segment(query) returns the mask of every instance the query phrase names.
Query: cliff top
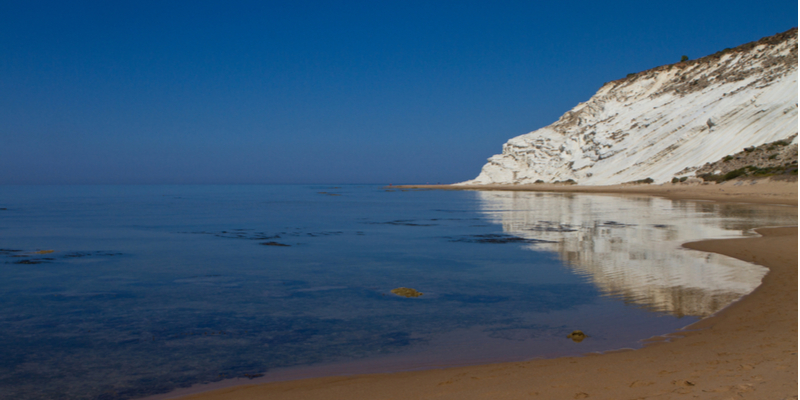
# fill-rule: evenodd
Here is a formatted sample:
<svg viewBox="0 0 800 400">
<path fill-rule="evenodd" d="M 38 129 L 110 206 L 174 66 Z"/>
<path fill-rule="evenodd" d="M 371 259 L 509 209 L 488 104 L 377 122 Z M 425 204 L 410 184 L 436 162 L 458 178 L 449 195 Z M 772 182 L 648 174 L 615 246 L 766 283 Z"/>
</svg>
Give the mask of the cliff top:
<svg viewBox="0 0 800 400">
<path fill-rule="evenodd" d="M 727 48 L 710 55 L 691 60 L 681 61 L 676 63 L 668 64 L 635 73 L 628 74 L 626 77 L 608 82 L 604 86 L 611 84 L 618 84 L 634 80 L 640 76 L 649 74 L 674 68 L 683 69 L 699 64 L 709 64 L 717 61 L 726 55 L 749 52 L 756 47 L 762 45 L 775 46 L 793 39 L 797 42 L 798 34 L 798 28 L 794 27 L 784 32 L 776 34 L 772 36 L 765 37 L 755 41 L 749 42 L 733 48 Z M 781 61 L 786 64 L 797 66 L 798 61 L 797 44 L 795 44 L 794 48 L 789 57 L 785 57 Z"/>
</svg>

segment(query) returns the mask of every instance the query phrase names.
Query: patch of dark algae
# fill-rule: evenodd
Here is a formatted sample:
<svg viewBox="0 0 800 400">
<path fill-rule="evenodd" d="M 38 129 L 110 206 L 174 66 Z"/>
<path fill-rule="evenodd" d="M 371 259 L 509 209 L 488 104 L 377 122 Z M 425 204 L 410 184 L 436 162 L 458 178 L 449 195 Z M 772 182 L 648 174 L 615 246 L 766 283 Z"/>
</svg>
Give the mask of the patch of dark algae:
<svg viewBox="0 0 800 400">
<path fill-rule="evenodd" d="M 552 241 L 539 239 L 531 239 L 519 237 L 511 235 L 501 234 L 483 234 L 481 235 L 470 235 L 457 238 L 449 238 L 451 242 L 478 243 L 504 244 L 511 243 L 535 244 L 540 243 L 556 243 Z"/>
<path fill-rule="evenodd" d="M 270 242 L 263 242 L 259 244 L 266 246 L 287 247 L 290 247 L 290 245 L 272 241 Z"/>
</svg>

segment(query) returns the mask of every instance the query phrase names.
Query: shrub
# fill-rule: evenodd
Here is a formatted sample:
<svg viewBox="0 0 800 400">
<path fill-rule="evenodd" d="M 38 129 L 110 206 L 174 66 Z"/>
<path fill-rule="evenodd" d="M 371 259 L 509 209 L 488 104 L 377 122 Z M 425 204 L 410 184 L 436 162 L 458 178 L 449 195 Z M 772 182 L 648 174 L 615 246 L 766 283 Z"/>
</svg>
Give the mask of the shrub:
<svg viewBox="0 0 800 400">
<path fill-rule="evenodd" d="M 733 156 L 732 156 L 729 155 L 724 157 L 723 161 L 726 162 L 733 160 Z"/>
<path fill-rule="evenodd" d="M 777 158 L 778 154 L 776 153 L 777 154 L 773 154 L 768 157 L 769 160 L 773 160 L 773 159 Z"/>
<path fill-rule="evenodd" d="M 746 175 L 745 169 L 743 168 L 739 168 L 741 169 L 734 170 L 727 173 L 722 177 L 722 181 L 726 181 L 729 180 L 734 179 L 741 176 Z"/>
<path fill-rule="evenodd" d="M 681 62 L 684 62 L 689 60 L 689 57 L 687 55 L 683 55 L 682 57 L 681 55 Z"/>
<path fill-rule="evenodd" d="M 704 174 L 697 176 L 707 182 L 711 181 L 716 182 L 721 182 L 723 179 L 722 175 L 717 175 L 709 173 L 708 174 Z"/>
<path fill-rule="evenodd" d="M 672 178 L 671 183 L 676 184 L 674 183 L 679 183 L 680 181 L 681 180 L 677 177 L 673 177 L 675 178 Z"/>
</svg>

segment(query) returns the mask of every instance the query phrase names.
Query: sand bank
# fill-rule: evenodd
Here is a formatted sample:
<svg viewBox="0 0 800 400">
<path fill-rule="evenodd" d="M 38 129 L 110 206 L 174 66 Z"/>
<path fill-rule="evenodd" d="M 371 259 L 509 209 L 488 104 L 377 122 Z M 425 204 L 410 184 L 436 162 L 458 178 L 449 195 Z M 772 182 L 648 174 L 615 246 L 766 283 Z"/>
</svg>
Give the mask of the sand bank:
<svg viewBox="0 0 800 400">
<path fill-rule="evenodd" d="M 393 186 L 399 189 L 477 190 L 498 191 L 522 191 L 609 194 L 639 194 L 654 195 L 673 199 L 696 200 L 708 200 L 726 202 L 797 205 L 798 193 L 797 176 L 790 176 L 782 179 L 750 179 L 729 181 L 719 184 L 664 184 L 660 185 L 632 184 L 601 186 L 591 186 L 556 184 L 506 185 L 412 185 Z"/>
<path fill-rule="evenodd" d="M 186 400 L 251 399 L 579 399 L 671 399 L 676 398 L 728 399 L 732 398 L 769 399 L 797 398 L 797 357 L 798 299 L 797 295 L 798 245 L 797 227 L 759 229 L 760 237 L 704 241 L 685 244 L 688 248 L 722 254 L 766 266 L 771 271 L 754 292 L 715 315 L 661 340 L 655 340 L 642 349 L 583 356 L 398 373 L 329 377 L 233 387 L 182 397 Z M 579 186 L 558 186 L 551 190 L 543 185 L 533 185 L 540 191 L 649 194 L 675 198 L 797 205 L 797 182 L 764 181 L 755 184 L 694 186 L 682 185 L 624 186 L 590 190 Z M 481 189 L 493 190 L 526 190 L 519 186 Z"/>
</svg>

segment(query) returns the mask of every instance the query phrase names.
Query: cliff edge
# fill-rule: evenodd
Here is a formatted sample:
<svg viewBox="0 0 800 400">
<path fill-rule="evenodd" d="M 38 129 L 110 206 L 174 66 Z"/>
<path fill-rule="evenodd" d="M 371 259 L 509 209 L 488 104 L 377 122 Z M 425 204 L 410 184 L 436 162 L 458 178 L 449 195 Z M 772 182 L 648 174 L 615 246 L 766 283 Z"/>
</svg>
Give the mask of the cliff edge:
<svg viewBox="0 0 800 400">
<path fill-rule="evenodd" d="M 786 32 L 697 59 L 658 67 L 607 83 L 587 102 L 579 104 L 551 125 L 511 139 L 503 145 L 503 153 L 490 157 L 477 178 L 460 184 L 525 184 L 570 181 L 590 185 L 612 185 L 650 178 L 656 183 L 668 182 L 674 178 L 692 174 L 704 165 L 746 148 L 789 138 L 793 147 L 797 145 L 798 88 L 797 83 L 798 48 L 796 27 Z"/>
</svg>

